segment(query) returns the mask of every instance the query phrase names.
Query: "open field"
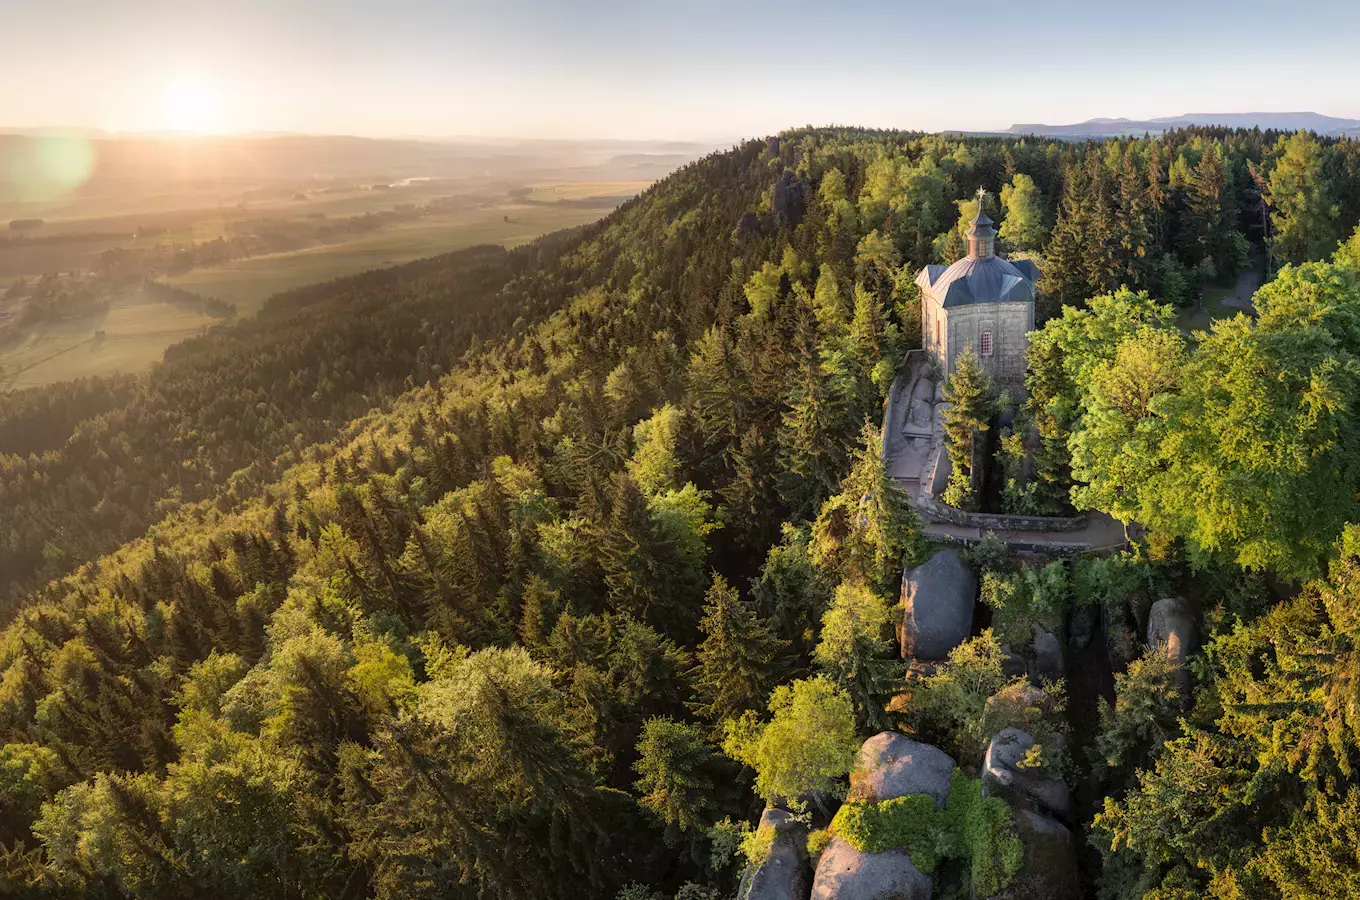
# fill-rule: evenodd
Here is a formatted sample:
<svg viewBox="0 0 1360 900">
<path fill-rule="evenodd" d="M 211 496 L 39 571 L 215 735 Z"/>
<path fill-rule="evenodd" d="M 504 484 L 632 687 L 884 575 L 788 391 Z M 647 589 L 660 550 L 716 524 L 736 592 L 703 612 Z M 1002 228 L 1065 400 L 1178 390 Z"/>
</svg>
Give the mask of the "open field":
<svg viewBox="0 0 1360 900">
<path fill-rule="evenodd" d="M 242 315 L 255 312 L 269 296 L 288 289 L 483 244 L 517 246 L 549 232 L 594 221 L 609 212 L 613 207 L 505 204 L 492 207 L 434 215 L 340 243 L 232 261 L 165 278 L 165 282 L 196 293 L 234 303 Z"/>
<path fill-rule="evenodd" d="M 220 320 L 162 302 L 149 302 L 137 291 L 129 291 L 127 295 L 113 303 L 106 314 L 79 318 L 33 328 L 17 342 L 0 346 L 0 390 L 16 389 L 83 377 L 139 370 L 159 359 L 168 346 L 198 333 Z"/>
<path fill-rule="evenodd" d="M 127 286 L 156 282 L 233 304 L 242 317 L 256 313 L 268 297 L 290 289 L 487 243 L 514 247 L 554 231 L 596 221 L 670 171 L 706 152 L 706 146 L 663 142 L 393 141 L 297 136 L 253 139 L 51 138 L 0 135 L 0 172 L 28 172 L 24 178 L 0 179 L 0 391 L 89 375 L 136 371 L 159 359 L 167 346 L 217 321 L 187 307 Z M 64 181 L 37 163 L 62 146 L 91 164 L 78 178 Z"/>
<path fill-rule="evenodd" d="M 610 181 L 536 185 L 512 199 L 508 192 L 498 192 L 498 200 L 484 199 L 484 192 L 430 214 L 394 224 L 335 243 L 229 261 L 158 279 L 165 283 L 235 304 L 240 315 L 254 314 L 269 296 L 285 290 L 486 243 L 515 247 L 550 232 L 591 222 L 610 212 L 618 203 L 646 187 L 646 183 Z M 159 359 L 168 346 L 197 333 L 219 320 L 144 297 L 139 290 L 129 290 L 115 298 L 107 314 L 35 326 L 19 339 L 0 345 L 0 391 L 95 375 L 141 370 Z M 34 276 L 33 265 L 43 266 L 37 271 L 80 270 L 110 245 L 135 249 L 152 239 L 140 238 L 122 242 L 103 240 L 65 242 L 0 250 L 0 289 L 19 276 Z M 181 234 L 192 232 L 199 240 L 218 234 L 202 209 L 175 212 Z M 372 199 L 373 191 L 356 196 L 343 193 L 324 202 L 352 214 Z M 306 205 L 306 201 L 287 200 L 273 208 L 286 213 Z M 391 194 L 384 197 L 385 208 L 392 208 Z"/>
</svg>

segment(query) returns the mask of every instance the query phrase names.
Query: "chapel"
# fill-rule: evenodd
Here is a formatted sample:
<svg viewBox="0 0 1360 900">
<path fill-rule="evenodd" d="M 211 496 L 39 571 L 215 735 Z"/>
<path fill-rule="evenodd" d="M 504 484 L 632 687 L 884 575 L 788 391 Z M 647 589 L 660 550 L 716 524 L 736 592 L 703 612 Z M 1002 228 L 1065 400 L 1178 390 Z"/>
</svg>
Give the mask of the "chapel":
<svg viewBox="0 0 1360 900">
<path fill-rule="evenodd" d="M 967 232 L 967 255 L 949 266 L 927 265 L 915 279 L 921 290 L 921 318 L 923 347 L 946 376 L 953 373 L 958 356 L 969 346 L 978 357 L 982 370 L 1000 385 L 1022 386 L 1026 369 L 1025 353 L 1035 321 L 1035 285 L 1040 271 L 1031 260 L 1006 261 L 995 254 L 996 229 L 983 210 L 986 193 L 980 187 L 978 212 Z"/>
</svg>

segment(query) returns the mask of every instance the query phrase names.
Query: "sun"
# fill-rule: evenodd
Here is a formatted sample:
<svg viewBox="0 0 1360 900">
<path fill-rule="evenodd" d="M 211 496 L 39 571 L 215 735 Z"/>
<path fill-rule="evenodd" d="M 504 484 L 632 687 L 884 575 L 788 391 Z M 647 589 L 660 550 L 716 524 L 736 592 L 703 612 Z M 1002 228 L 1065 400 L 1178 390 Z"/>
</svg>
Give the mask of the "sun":
<svg viewBox="0 0 1360 900">
<path fill-rule="evenodd" d="M 209 86 L 195 79 L 181 78 L 168 84 L 162 97 L 161 112 L 163 126 L 169 130 L 180 132 L 203 133 L 218 130 L 220 126 L 218 96 Z"/>
</svg>

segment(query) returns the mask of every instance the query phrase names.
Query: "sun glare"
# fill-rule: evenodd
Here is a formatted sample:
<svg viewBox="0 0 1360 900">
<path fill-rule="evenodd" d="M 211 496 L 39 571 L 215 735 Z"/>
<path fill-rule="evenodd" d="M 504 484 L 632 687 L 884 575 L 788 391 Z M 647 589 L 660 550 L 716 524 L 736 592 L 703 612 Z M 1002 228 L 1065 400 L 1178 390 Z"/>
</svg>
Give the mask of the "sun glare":
<svg viewBox="0 0 1360 900">
<path fill-rule="evenodd" d="M 199 81 L 188 79 L 180 79 L 169 84 L 164 92 L 161 113 L 164 127 L 173 131 L 195 133 L 203 133 L 220 129 L 218 98 L 211 88 Z"/>
</svg>

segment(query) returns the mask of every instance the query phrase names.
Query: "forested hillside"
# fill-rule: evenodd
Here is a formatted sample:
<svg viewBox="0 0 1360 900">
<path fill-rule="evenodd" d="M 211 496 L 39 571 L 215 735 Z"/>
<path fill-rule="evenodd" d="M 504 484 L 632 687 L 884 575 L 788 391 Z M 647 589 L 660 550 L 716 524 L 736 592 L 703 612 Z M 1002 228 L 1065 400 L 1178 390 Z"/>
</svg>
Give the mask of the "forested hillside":
<svg viewBox="0 0 1360 900">
<path fill-rule="evenodd" d="M 8 627 L 0 641 L 0 891 L 22 896 L 439 897 L 728 897 L 741 870 L 733 851 L 767 799 L 834 785 L 854 738 L 894 724 L 942 746 L 976 772 L 982 700 L 1005 685 L 998 640 L 1070 609 L 1124 610 L 1188 584 L 1202 595 L 1212 629 L 1184 710 L 1160 706 L 1170 674 L 1136 655 L 1065 765 L 1098 796 L 1086 882 L 1107 897 L 1302 897 L 1357 876 L 1345 824 L 1360 798 L 1350 770 L 1360 742 L 1354 711 L 1356 523 L 1360 238 L 1338 250 L 1360 221 L 1360 145 L 1305 136 L 1195 128 L 1150 139 L 1084 144 L 813 129 L 748 143 L 681 169 L 597 224 L 511 251 L 481 248 L 277 296 L 260 315 L 178 346 L 145 378 L 69 384 L 0 398 L 0 565 Z M 919 345 L 915 275 L 921 264 L 958 259 L 979 184 L 991 192 L 1004 250 L 1035 257 L 1045 280 L 1026 407 L 1044 440 L 1025 504 L 1110 510 L 1148 525 L 1148 538 L 1122 557 L 1057 560 L 1039 574 L 993 548 L 974 551 L 994 625 L 912 693 L 891 635 L 902 565 L 919 561 L 925 541 L 879 458 L 882 401 L 907 351 Z M 1175 308 L 1269 259 L 1258 312 L 1188 336 L 1175 327 Z M 830 779 L 808 781 L 780 767 L 807 732 L 826 735 Z M 1273 607 L 1262 573 L 1309 587 Z M 1325 880 L 1300 860 L 1328 859 Z"/>
</svg>

